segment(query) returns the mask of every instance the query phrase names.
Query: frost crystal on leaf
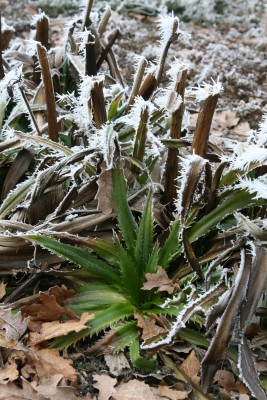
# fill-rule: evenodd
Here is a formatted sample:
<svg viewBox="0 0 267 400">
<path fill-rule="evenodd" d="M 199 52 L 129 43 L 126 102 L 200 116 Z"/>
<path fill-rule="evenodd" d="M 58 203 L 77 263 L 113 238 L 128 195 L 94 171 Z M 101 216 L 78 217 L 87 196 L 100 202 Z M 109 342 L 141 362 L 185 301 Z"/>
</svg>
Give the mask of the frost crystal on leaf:
<svg viewBox="0 0 267 400">
<path fill-rule="evenodd" d="M 252 180 L 248 178 L 241 178 L 239 184 L 236 185 L 237 188 L 245 189 L 249 191 L 249 193 L 254 194 L 256 194 L 255 195 L 254 199 L 258 199 L 262 198 L 267 199 L 267 175 L 262 175 L 264 176 L 261 176 L 256 179 Z"/>
<path fill-rule="evenodd" d="M 234 151 L 235 155 L 230 163 L 230 168 L 233 169 L 247 170 L 249 169 L 251 164 L 255 163 L 259 163 L 262 165 L 266 165 L 267 161 L 267 150 L 266 148 L 262 148 L 257 145 L 248 145 L 243 143 L 239 143 L 234 147 Z"/>
<path fill-rule="evenodd" d="M 111 169 L 113 166 L 113 159 L 115 148 L 115 144 L 114 140 L 116 139 L 118 135 L 117 132 L 113 129 L 113 125 L 114 124 L 111 123 L 104 125 L 95 134 L 90 136 L 90 147 L 95 147 L 99 149 L 103 155 L 106 163 L 106 169 Z"/>
</svg>

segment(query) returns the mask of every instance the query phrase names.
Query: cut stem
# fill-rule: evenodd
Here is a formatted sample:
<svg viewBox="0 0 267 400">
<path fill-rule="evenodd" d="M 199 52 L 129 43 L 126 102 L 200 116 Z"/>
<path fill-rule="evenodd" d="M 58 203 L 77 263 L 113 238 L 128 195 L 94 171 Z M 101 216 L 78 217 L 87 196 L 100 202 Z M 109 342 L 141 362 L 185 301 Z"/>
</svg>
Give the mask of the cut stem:
<svg viewBox="0 0 267 400">
<path fill-rule="evenodd" d="M 104 95 L 103 90 L 103 81 L 99 79 L 95 78 L 98 80 L 95 80 L 93 87 L 91 91 L 91 96 L 93 111 L 93 115 L 96 128 L 98 129 L 100 128 L 102 124 L 106 123 L 107 119 L 107 115 L 106 111 Z"/>
<path fill-rule="evenodd" d="M 95 47 L 95 41 L 94 37 L 90 32 L 88 36 L 88 41 L 86 45 L 86 57 L 85 74 L 89 76 L 96 76 L 97 74 L 96 54 Z"/>
<path fill-rule="evenodd" d="M 36 24 L 36 32 L 35 39 L 36 41 L 41 43 L 46 49 L 48 49 L 49 33 L 49 19 L 46 17 L 48 16 L 43 15 L 42 18 L 38 19 L 37 23 Z"/>
<path fill-rule="evenodd" d="M 219 95 L 218 94 L 214 95 L 211 95 L 204 100 L 201 107 L 200 111 L 198 115 L 197 123 L 192 145 L 193 151 L 195 154 L 199 155 L 204 158 L 206 157 L 208 142 L 211 125 L 214 113 L 217 103 Z"/>
<path fill-rule="evenodd" d="M 39 61 L 41 68 L 42 77 L 44 86 L 46 100 L 47 114 L 48 130 L 48 134 L 50 139 L 56 142 L 58 141 L 58 131 L 57 116 L 55 98 L 52 78 L 46 49 L 41 44 L 37 43 L 37 50 Z"/>
</svg>

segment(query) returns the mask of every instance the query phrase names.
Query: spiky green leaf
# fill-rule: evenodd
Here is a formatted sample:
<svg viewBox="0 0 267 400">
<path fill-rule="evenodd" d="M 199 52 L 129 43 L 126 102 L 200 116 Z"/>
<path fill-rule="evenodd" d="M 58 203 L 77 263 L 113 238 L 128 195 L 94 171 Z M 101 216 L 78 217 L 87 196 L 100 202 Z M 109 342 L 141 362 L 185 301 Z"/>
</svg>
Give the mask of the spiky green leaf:
<svg viewBox="0 0 267 400">
<path fill-rule="evenodd" d="M 26 238 L 39 245 L 60 256 L 61 257 L 70 261 L 91 273 L 93 277 L 101 278 L 112 285 L 120 286 L 120 275 L 116 269 L 109 264 L 99 259 L 92 254 L 87 251 L 71 245 L 62 243 L 52 238 L 40 235 L 27 235 Z"/>
<path fill-rule="evenodd" d="M 169 265 L 173 258 L 178 256 L 181 252 L 182 248 L 181 244 L 179 241 L 179 234 L 181 229 L 181 225 L 179 220 L 178 219 L 173 222 L 173 223 L 169 234 L 167 239 L 159 251 L 159 265 L 166 269 Z"/>
<path fill-rule="evenodd" d="M 123 235 L 127 248 L 131 251 L 133 251 L 136 238 L 136 234 L 137 226 L 127 200 L 127 185 L 122 168 L 115 168 L 112 170 L 113 186 L 113 197 L 116 207 L 119 227 Z"/>
<path fill-rule="evenodd" d="M 135 251 L 135 258 L 138 270 L 139 277 L 142 277 L 146 269 L 146 266 L 150 256 L 153 246 L 153 223 L 151 201 L 152 194 L 153 193 L 149 192 L 146 201 L 140 223 L 138 228 L 136 240 Z"/>
</svg>

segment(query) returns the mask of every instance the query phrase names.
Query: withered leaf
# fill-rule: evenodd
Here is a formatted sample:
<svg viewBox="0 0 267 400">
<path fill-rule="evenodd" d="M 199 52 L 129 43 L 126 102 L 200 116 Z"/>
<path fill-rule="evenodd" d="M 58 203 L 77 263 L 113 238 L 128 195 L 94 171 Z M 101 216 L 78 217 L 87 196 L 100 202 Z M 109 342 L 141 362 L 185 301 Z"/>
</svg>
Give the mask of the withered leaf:
<svg viewBox="0 0 267 400">
<path fill-rule="evenodd" d="M 32 321 L 44 321 L 42 322 L 59 320 L 63 316 L 67 316 L 71 319 L 77 319 L 76 314 L 69 309 L 60 305 L 57 301 L 56 297 L 53 295 L 49 295 L 44 292 L 40 292 L 40 296 L 41 304 L 33 304 L 22 308 L 22 313 L 30 316 Z"/>
<path fill-rule="evenodd" d="M 102 171 L 98 178 L 97 182 L 98 186 L 98 190 L 96 196 L 97 201 L 98 199 L 98 204 L 97 209 L 102 212 L 106 215 L 110 214 L 114 211 L 115 207 L 115 206 L 112 195 L 113 191 L 112 176 L 112 169 L 107 170 L 106 168 L 106 164 L 104 161 L 101 165 L 101 169 Z"/>
<path fill-rule="evenodd" d="M 154 288 L 158 288 L 158 291 L 166 291 L 169 293 L 167 294 L 172 294 L 175 289 L 175 288 L 179 288 L 179 284 L 177 283 L 173 283 L 169 278 L 165 270 L 160 266 L 159 267 L 156 273 L 148 273 L 145 275 L 147 280 L 143 285 L 142 289 L 145 290 L 150 290 Z"/>
<path fill-rule="evenodd" d="M 6 285 L 3 280 L 0 280 L 0 299 L 1 299 L 5 296 L 6 292 L 6 288 L 5 290 Z"/>
<path fill-rule="evenodd" d="M 134 312 L 134 316 L 137 320 L 137 326 L 142 329 L 142 332 L 141 339 L 146 340 L 156 336 L 167 331 L 166 329 L 156 325 L 156 321 L 154 318 L 150 318 L 150 317 L 145 319 L 136 309 Z"/>
<path fill-rule="evenodd" d="M 37 392 L 43 395 L 48 399 L 59 400 L 74 400 L 78 399 L 82 400 L 82 397 L 77 397 L 75 394 L 75 388 L 71 386 L 67 386 L 62 374 L 55 374 L 55 375 L 45 378 L 40 379 L 38 383 L 35 381 L 30 384 L 35 388 Z M 91 399 L 90 397 L 88 397 L 88 400 Z"/>
<path fill-rule="evenodd" d="M 143 382 L 142 382 L 135 379 L 123 384 L 117 388 L 117 394 L 112 396 L 117 400 L 127 400 L 125 399 L 134 400 L 155 400 L 155 397 L 149 386 Z"/>
<path fill-rule="evenodd" d="M 68 360 L 60 356 L 59 351 L 55 349 L 42 349 L 32 348 L 32 354 L 27 354 L 26 359 L 30 366 L 35 369 L 38 379 L 47 378 L 56 374 L 62 374 L 65 380 L 70 382 L 75 386 L 77 379 L 77 373 L 71 364 L 72 364 L 72 360 Z"/>
<path fill-rule="evenodd" d="M 3 329 L 5 332 L 5 337 L 6 341 L 8 341 L 15 340 L 15 341 L 19 340 L 26 330 L 28 325 L 29 319 L 27 318 L 23 318 L 23 317 L 20 311 L 14 316 L 13 317 L 10 309 L 3 310 L 5 309 L 0 309 L 0 329 Z"/>
<path fill-rule="evenodd" d="M 192 350 L 188 357 L 187 357 L 179 367 L 179 369 L 180 369 L 186 373 L 196 384 L 199 384 L 200 380 L 200 377 L 198 377 L 198 374 L 200 371 L 201 366 L 199 361 L 198 358 L 197 358 L 194 350 Z"/>
<path fill-rule="evenodd" d="M 114 397 L 117 391 L 116 390 L 114 386 L 117 384 L 117 380 L 105 374 L 93 374 L 93 378 L 95 382 L 93 386 L 97 389 L 99 390 L 98 400 L 105 400 L 109 399 L 112 395 Z"/>
<path fill-rule="evenodd" d="M 66 304 L 67 300 L 72 297 L 75 293 L 74 289 L 68 288 L 64 285 L 60 285 L 62 286 L 55 286 L 49 289 L 48 291 L 49 295 L 54 295 L 57 301 L 60 305 Z"/>
<path fill-rule="evenodd" d="M 160 396 L 165 397 L 171 400 L 179 400 L 188 399 L 188 394 L 191 392 L 185 391 L 181 391 L 175 390 L 167 386 L 161 385 L 159 385 L 157 390 L 157 394 Z"/>
<path fill-rule="evenodd" d="M 7 362 L 4 365 L 0 370 L 0 384 L 6 384 L 7 382 L 16 380 L 19 376 L 19 371 L 18 373 L 17 365 L 14 360 L 11 363 Z"/>
<path fill-rule="evenodd" d="M 248 394 L 249 392 L 247 388 L 239 381 L 235 382 L 235 378 L 233 373 L 229 371 L 222 370 L 218 370 L 215 375 L 214 380 L 216 383 L 217 381 L 219 386 L 223 387 L 225 391 L 226 391 L 229 395 L 232 390 L 241 394 Z"/>
<path fill-rule="evenodd" d="M 10 382 L 4 385 L 0 385 L 0 400 L 14 400 L 12 399 L 21 400 L 31 399 L 38 400 L 47 400 L 47 397 L 37 392 L 31 385 L 28 381 L 23 378 L 21 378 L 22 384 L 22 388 L 17 387 L 14 383 Z"/>
<path fill-rule="evenodd" d="M 80 318 L 80 320 L 68 320 L 63 323 L 59 321 L 47 322 L 41 325 L 40 333 L 35 332 L 31 332 L 29 335 L 28 346 L 32 346 L 47 340 L 61 336 L 67 335 L 68 333 L 73 331 L 78 332 L 89 327 L 85 324 L 95 316 L 88 313 L 83 313 Z"/>
</svg>

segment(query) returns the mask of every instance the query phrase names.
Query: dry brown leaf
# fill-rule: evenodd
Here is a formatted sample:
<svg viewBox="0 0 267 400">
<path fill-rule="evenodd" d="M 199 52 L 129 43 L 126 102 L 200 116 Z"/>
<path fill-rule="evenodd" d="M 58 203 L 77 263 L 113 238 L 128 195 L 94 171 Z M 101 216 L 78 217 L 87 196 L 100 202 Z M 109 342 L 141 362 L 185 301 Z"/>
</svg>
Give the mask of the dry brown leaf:
<svg viewBox="0 0 267 400">
<path fill-rule="evenodd" d="M 40 296 L 41 304 L 33 304 L 22 308 L 21 310 L 23 314 L 29 315 L 32 321 L 38 321 L 47 322 L 59 320 L 63 316 L 67 316 L 71 319 L 77 319 L 75 313 L 69 309 L 60 305 L 57 301 L 55 295 L 49 295 L 44 292 L 40 292 Z"/>
<path fill-rule="evenodd" d="M 62 375 L 63 374 L 56 374 L 47 378 L 41 379 L 38 383 L 35 381 L 31 383 L 35 390 L 39 393 L 43 395 L 48 399 L 55 400 L 70 400 L 83 399 L 75 395 L 75 389 L 72 387 L 67 385 Z M 88 397 L 88 400 L 92 399 Z"/>
<path fill-rule="evenodd" d="M 75 386 L 77 379 L 77 373 L 71 364 L 72 364 L 72 360 L 68 360 L 60 356 L 59 351 L 55 349 L 43 349 L 39 350 L 35 348 L 32 348 L 33 355 L 29 354 L 26 355 L 26 358 L 29 365 L 35 369 L 38 379 L 47 378 L 55 374 L 62 374 L 65 380 L 70 382 Z"/>
<path fill-rule="evenodd" d="M 121 385 L 117 388 L 117 394 L 112 396 L 117 400 L 155 400 L 155 397 L 149 386 L 149 385 L 135 379 Z"/>
<path fill-rule="evenodd" d="M 98 204 L 97 209 L 105 214 L 105 215 L 110 214 L 114 211 L 115 207 L 112 194 L 113 192 L 112 175 L 112 171 L 111 169 L 107 170 L 106 168 L 106 164 L 107 163 L 103 162 L 100 167 L 101 167 L 101 171 L 102 171 L 98 178 L 97 182 L 98 186 L 98 190 L 96 196 L 97 201 L 98 199 Z"/>
<path fill-rule="evenodd" d="M 83 313 L 78 321 L 76 320 L 68 320 L 63 323 L 59 321 L 47 322 L 41 325 L 40 333 L 35 332 L 31 332 L 29 335 L 28 346 L 32 346 L 47 340 L 61 336 L 67 335 L 68 333 L 73 331 L 78 332 L 89 327 L 85 324 L 95 316 L 88 313 Z"/>
<path fill-rule="evenodd" d="M 235 379 L 234 374 L 229 371 L 222 370 L 218 370 L 214 376 L 214 380 L 216 383 L 217 381 L 219 386 L 223 387 L 225 391 L 226 391 L 229 395 L 232 390 L 241 394 L 248 394 L 249 392 L 247 388 L 239 381 L 235 382 Z"/>
<path fill-rule="evenodd" d="M 157 271 L 157 273 L 148 273 L 145 275 L 147 280 L 144 284 L 142 288 L 144 290 L 150 290 L 154 288 L 158 288 L 158 291 L 166 291 L 169 293 L 167 294 L 172 294 L 175 288 L 179 288 L 179 284 L 177 283 L 173 283 L 169 278 L 165 270 L 160 266 Z"/>
<path fill-rule="evenodd" d="M 159 385 L 157 391 L 159 396 L 163 396 L 171 400 L 180 400 L 187 399 L 190 392 L 185 391 L 181 391 L 175 390 L 167 386 L 161 385 Z"/>
<path fill-rule="evenodd" d="M 64 285 L 59 286 L 55 286 L 49 289 L 48 291 L 49 295 L 54 295 L 57 301 L 60 305 L 65 305 L 69 298 L 72 298 L 75 293 L 75 292 L 72 288 L 68 288 Z"/>
<path fill-rule="evenodd" d="M 180 369 L 186 373 L 196 384 L 199 384 L 200 380 L 200 379 L 198 376 L 201 366 L 199 361 L 195 354 L 195 352 L 196 351 L 192 350 L 188 357 L 187 357 L 179 367 L 179 369 Z"/>
<path fill-rule="evenodd" d="M 98 400 L 108 400 L 111 396 L 115 397 L 117 391 L 116 390 L 114 386 L 117 384 L 117 380 L 105 374 L 93 374 L 93 378 L 96 383 L 94 383 L 94 387 L 99 390 Z"/>
<path fill-rule="evenodd" d="M 19 374 L 17 367 L 17 365 L 14 360 L 12 363 L 6 362 L 4 365 L 0 370 L 0 384 L 5 384 L 8 382 L 16 380 L 18 378 Z"/>
<path fill-rule="evenodd" d="M 121 375 L 122 371 L 126 369 L 130 370 L 130 365 L 127 359 L 122 351 L 117 354 L 110 354 L 104 355 L 105 362 L 110 372 L 113 376 L 116 376 Z"/>
<path fill-rule="evenodd" d="M 136 309 L 134 312 L 134 316 L 137 320 L 138 321 L 137 326 L 142 329 L 142 332 L 141 339 L 146 340 L 159 335 L 159 334 L 164 333 L 168 330 L 157 325 L 156 324 L 156 320 L 153 318 L 147 318 L 145 319 Z"/>
<path fill-rule="evenodd" d="M 48 400 L 47 397 L 43 396 L 44 395 L 38 393 L 31 385 L 28 381 L 23 378 L 21 378 L 22 384 L 22 388 L 17 387 L 14 383 L 10 382 L 4 385 L 0 385 L 0 400 L 26 400 L 30 399 L 39 400 Z"/>
<path fill-rule="evenodd" d="M 23 318 L 23 317 L 20 311 L 14 316 L 12 316 L 11 309 L 0 309 L 0 330 L 4 330 L 5 334 L 5 338 L 7 342 L 11 341 L 15 341 L 19 340 L 26 330 L 28 325 L 29 319 L 27 318 Z"/>
<path fill-rule="evenodd" d="M 1 299 L 5 296 L 6 292 L 5 287 L 6 289 L 6 285 L 3 280 L 0 280 L 0 299 Z"/>
</svg>

